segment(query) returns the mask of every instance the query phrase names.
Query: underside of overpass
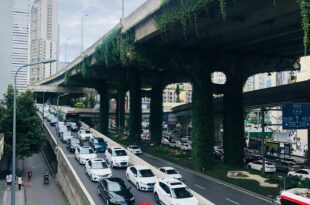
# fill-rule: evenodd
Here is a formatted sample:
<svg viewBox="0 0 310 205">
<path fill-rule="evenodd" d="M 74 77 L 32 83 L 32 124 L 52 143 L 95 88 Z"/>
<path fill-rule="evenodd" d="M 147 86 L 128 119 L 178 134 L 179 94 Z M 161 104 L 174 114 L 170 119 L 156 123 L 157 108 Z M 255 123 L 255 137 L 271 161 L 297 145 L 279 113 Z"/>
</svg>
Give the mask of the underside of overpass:
<svg viewBox="0 0 310 205">
<path fill-rule="evenodd" d="M 275 1 L 265 0 L 256 1 L 240 0 L 236 1 L 230 0 L 217 1 L 213 0 L 149 0 L 132 14 L 125 19 L 110 32 L 69 65 L 66 71 L 62 71 L 51 79 L 46 80 L 41 84 L 54 84 L 68 86 L 80 86 L 94 88 L 101 94 L 101 131 L 107 135 L 108 119 L 107 102 L 109 98 L 109 89 L 117 89 L 118 93 L 120 124 L 123 128 L 124 110 L 123 112 L 125 92 L 129 90 L 131 110 L 130 115 L 130 139 L 135 142 L 140 140 L 141 126 L 141 88 L 150 88 L 151 104 L 151 135 L 154 142 L 159 143 L 161 138 L 161 121 L 162 109 L 160 97 L 165 86 L 171 83 L 184 82 L 191 82 L 193 86 L 192 112 L 193 116 L 193 160 L 195 168 L 200 169 L 206 168 L 213 164 L 214 125 L 213 120 L 213 106 L 212 99 L 213 93 L 224 94 L 223 103 L 223 115 L 225 162 L 232 165 L 242 165 L 244 156 L 243 97 L 243 86 L 249 76 L 259 73 L 299 69 L 298 59 L 308 50 L 307 46 L 309 30 L 309 18 L 310 4 L 308 0 L 302 0 L 298 2 L 290 0 Z M 211 74 L 215 71 L 222 71 L 226 76 L 226 85 L 216 85 L 211 82 Z"/>
</svg>

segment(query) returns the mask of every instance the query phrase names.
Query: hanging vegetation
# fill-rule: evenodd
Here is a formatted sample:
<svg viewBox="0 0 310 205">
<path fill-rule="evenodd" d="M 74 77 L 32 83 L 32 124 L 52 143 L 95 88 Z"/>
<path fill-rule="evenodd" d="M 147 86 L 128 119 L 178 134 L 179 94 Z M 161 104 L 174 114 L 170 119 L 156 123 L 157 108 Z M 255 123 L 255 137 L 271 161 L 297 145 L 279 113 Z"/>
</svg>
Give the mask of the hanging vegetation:
<svg viewBox="0 0 310 205">
<path fill-rule="evenodd" d="M 83 59 L 81 66 L 81 72 L 84 79 L 88 79 L 93 75 L 93 71 L 89 68 L 89 66 L 91 62 L 91 57 L 85 56 Z"/>
<path fill-rule="evenodd" d="M 302 27 L 304 34 L 303 40 L 304 46 L 304 54 L 307 55 L 308 47 L 309 47 L 309 43 L 310 25 L 310 0 L 298 0 L 298 2 L 300 6 L 301 13 Z"/>
</svg>

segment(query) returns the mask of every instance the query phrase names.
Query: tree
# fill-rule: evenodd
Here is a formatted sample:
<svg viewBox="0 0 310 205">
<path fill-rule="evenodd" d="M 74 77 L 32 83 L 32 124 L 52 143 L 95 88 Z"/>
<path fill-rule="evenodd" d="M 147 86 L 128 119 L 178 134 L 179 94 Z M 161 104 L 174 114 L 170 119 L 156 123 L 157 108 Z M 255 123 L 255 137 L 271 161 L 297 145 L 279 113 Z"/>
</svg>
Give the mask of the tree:
<svg viewBox="0 0 310 205">
<path fill-rule="evenodd" d="M 35 102 L 31 91 L 27 91 L 17 96 L 16 122 L 16 156 L 21 159 L 28 157 L 35 153 L 40 152 L 45 141 L 44 136 L 40 127 L 40 120 L 36 112 L 35 106 Z M 4 155 L 8 156 L 11 160 L 12 148 L 12 133 L 13 121 L 12 123 L 13 115 L 13 87 L 9 85 L 7 94 L 2 104 L 6 105 L 2 108 L 3 113 L 0 117 L 0 129 L 5 133 L 4 150 Z"/>
<path fill-rule="evenodd" d="M 74 106 L 76 108 L 85 108 L 85 106 L 83 102 L 79 101 L 77 101 Z"/>
</svg>

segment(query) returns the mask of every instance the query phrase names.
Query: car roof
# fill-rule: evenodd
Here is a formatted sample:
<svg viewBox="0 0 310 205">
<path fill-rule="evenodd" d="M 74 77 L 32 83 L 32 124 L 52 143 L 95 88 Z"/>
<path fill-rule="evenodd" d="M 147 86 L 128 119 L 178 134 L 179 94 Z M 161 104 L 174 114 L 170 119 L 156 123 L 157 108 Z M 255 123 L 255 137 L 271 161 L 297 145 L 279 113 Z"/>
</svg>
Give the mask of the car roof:
<svg viewBox="0 0 310 205">
<path fill-rule="evenodd" d="M 173 167 L 159 167 L 166 170 L 173 170 L 171 169 L 175 170 Z"/>
<path fill-rule="evenodd" d="M 148 169 L 151 170 L 150 167 L 143 165 L 135 165 L 137 166 L 132 166 L 134 167 L 138 170 L 144 170 Z"/>
<path fill-rule="evenodd" d="M 91 147 L 89 146 L 82 146 L 79 148 L 87 149 L 91 149 Z"/>
<path fill-rule="evenodd" d="M 89 159 L 93 162 L 107 162 L 102 158 L 93 158 L 95 159 Z"/>
<path fill-rule="evenodd" d="M 102 179 L 108 182 L 111 181 L 113 182 L 124 183 L 124 180 L 120 178 L 116 177 L 112 177 L 108 178 Z"/>
<path fill-rule="evenodd" d="M 184 183 L 179 180 L 175 179 L 176 178 L 167 177 L 165 178 L 159 179 L 162 181 L 167 184 L 172 188 L 176 188 L 187 187 Z"/>
</svg>

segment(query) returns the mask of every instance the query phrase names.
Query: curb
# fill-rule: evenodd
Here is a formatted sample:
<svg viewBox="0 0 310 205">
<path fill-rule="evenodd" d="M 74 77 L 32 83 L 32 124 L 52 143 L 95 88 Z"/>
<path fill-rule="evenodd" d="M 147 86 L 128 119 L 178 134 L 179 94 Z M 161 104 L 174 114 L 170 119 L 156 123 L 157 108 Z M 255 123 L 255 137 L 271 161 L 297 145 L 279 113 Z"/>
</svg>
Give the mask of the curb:
<svg viewBox="0 0 310 205">
<path fill-rule="evenodd" d="M 244 193 L 249 195 L 260 199 L 270 203 L 272 204 L 273 203 L 273 199 L 270 198 L 256 193 L 243 188 L 221 180 L 201 173 L 179 165 L 174 163 L 160 158 L 149 154 L 144 152 L 145 155 L 151 158 L 158 160 L 167 164 L 170 164 L 174 166 L 184 170 L 193 174 L 199 175 L 199 176 L 212 181 L 230 188 Z"/>
</svg>

